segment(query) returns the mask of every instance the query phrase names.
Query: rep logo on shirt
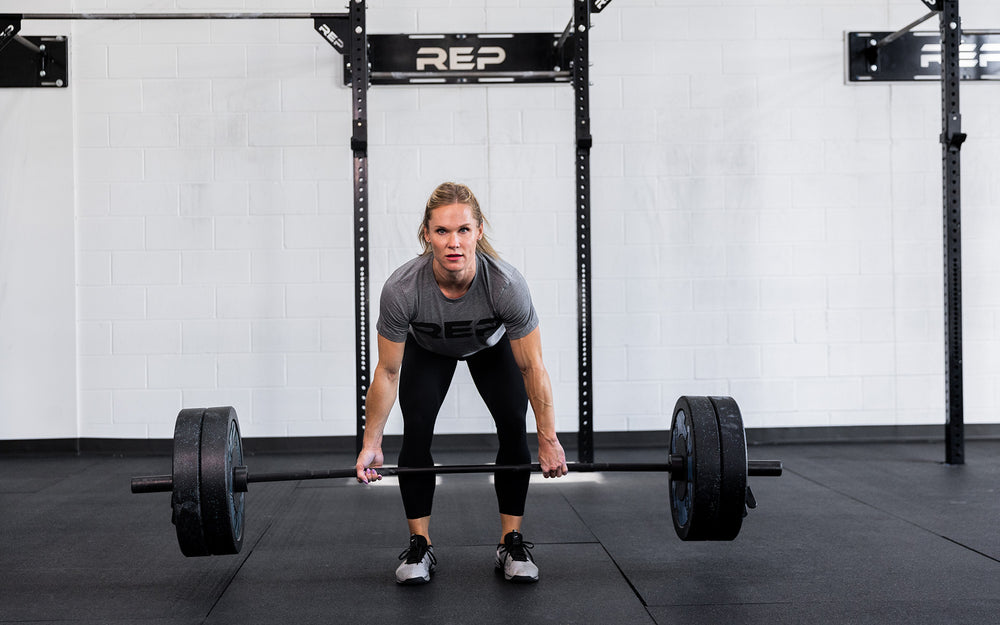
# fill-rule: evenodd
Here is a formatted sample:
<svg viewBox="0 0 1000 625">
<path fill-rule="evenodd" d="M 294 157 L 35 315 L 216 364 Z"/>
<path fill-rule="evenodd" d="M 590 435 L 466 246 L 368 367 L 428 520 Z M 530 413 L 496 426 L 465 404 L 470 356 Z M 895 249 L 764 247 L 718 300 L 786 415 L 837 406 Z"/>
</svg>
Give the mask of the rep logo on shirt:
<svg viewBox="0 0 1000 625">
<path fill-rule="evenodd" d="M 412 321 L 410 325 L 414 331 L 429 338 L 440 339 L 453 339 L 477 337 L 484 338 L 491 336 L 501 325 L 500 319 L 496 317 L 478 320 L 462 320 L 446 322 L 442 325 L 437 323 Z"/>
</svg>

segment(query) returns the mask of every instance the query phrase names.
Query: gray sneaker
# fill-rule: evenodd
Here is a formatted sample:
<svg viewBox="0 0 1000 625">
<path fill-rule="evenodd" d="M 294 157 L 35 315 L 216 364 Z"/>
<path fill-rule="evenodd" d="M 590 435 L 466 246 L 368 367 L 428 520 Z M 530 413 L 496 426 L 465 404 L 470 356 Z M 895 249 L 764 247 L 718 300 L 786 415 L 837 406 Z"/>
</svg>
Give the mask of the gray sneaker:
<svg viewBox="0 0 1000 625">
<path fill-rule="evenodd" d="M 398 584 L 409 585 L 423 584 L 430 581 L 431 574 L 436 566 L 436 559 L 433 552 L 433 546 L 428 545 L 426 537 L 419 535 L 411 535 L 409 546 L 400 554 L 399 559 L 403 561 L 396 570 L 396 579 Z"/>
<path fill-rule="evenodd" d="M 504 542 L 498 545 L 496 555 L 496 569 L 503 572 L 506 580 L 517 583 L 532 583 L 538 581 L 538 568 L 534 562 L 530 552 L 534 545 L 523 540 L 523 536 L 518 531 L 511 531 L 504 536 Z"/>
</svg>

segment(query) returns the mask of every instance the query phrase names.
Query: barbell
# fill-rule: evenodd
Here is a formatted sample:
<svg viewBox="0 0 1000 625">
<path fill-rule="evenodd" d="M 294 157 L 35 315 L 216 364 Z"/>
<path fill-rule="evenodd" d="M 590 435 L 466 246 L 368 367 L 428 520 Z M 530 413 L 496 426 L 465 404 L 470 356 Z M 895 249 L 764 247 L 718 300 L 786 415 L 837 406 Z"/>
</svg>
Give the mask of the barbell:
<svg viewBox="0 0 1000 625">
<path fill-rule="evenodd" d="M 669 501 L 675 532 L 684 541 L 735 540 L 748 509 L 757 505 L 747 483 L 748 476 L 780 476 L 783 468 L 781 461 L 748 461 L 744 427 L 738 404 L 730 397 L 681 396 L 675 405 L 670 431 L 669 453 L 665 463 L 569 463 L 570 472 L 665 472 L 669 474 Z M 290 471 L 271 473 L 250 473 L 244 463 L 238 418 L 233 407 L 182 409 L 176 418 L 173 441 L 172 474 L 135 477 L 130 481 L 132 493 L 171 492 L 172 519 L 180 548 L 185 556 L 238 554 L 243 545 L 246 495 L 249 483 L 319 479 L 356 478 L 356 468 Z M 379 467 L 381 475 L 449 474 L 539 471 L 539 464 L 509 465 L 441 465 L 430 467 Z"/>
</svg>

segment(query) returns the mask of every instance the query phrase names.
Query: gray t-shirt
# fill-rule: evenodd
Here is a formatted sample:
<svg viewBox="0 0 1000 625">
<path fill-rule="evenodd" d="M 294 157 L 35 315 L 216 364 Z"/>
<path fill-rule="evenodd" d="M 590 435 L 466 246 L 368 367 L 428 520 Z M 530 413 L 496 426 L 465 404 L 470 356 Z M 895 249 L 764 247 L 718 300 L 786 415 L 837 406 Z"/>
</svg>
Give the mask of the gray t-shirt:
<svg viewBox="0 0 1000 625">
<path fill-rule="evenodd" d="M 458 299 L 447 298 L 441 291 L 433 275 L 431 254 L 420 256 L 406 263 L 393 272 L 382 289 L 379 318 L 376 326 L 378 334 L 393 342 L 404 342 L 408 333 L 423 347 L 435 353 L 456 358 L 465 358 L 497 343 L 506 332 L 511 339 L 519 339 L 530 333 L 539 323 L 525 279 L 514 267 L 505 261 L 477 252 L 476 274 L 468 291 Z"/>
</svg>

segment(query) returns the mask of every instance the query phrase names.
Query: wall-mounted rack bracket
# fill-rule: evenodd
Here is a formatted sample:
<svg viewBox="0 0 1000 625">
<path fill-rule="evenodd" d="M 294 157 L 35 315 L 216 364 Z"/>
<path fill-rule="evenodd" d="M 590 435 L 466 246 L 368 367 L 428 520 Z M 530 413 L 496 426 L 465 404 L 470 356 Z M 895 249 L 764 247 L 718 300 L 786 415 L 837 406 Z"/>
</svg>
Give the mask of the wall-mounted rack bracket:
<svg viewBox="0 0 1000 625">
<path fill-rule="evenodd" d="M 878 45 L 896 33 L 870 31 L 866 32 L 849 32 L 847 38 L 848 70 L 848 81 L 853 82 L 922 81 L 941 81 L 941 34 L 937 31 L 919 31 L 902 33 L 884 45 Z M 963 30 L 959 52 L 960 75 L 962 80 L 1000 80 L 1000 32 L 994 31 Z"/>
<path fill-rule="evenodd" d="M 559 46 L 563 33 L 520 32 L 485 34 L 368 34 L 371 85 L 434 84 L 545 83 L 571 82 L 572 35 L 569 46 Z M 345 84 L 349 84 L 348 59 L 345 55 Z"/>
<path fill-rule="evenodd" d="M 68 86 L 67 63 L 67 38 L 63 36 L 20 36 L 21 16 L 16 14 L 2 14 L 0 18 L 0 87 L 7 88 L 48 87 L 62 88 Z"/>
</svg>

